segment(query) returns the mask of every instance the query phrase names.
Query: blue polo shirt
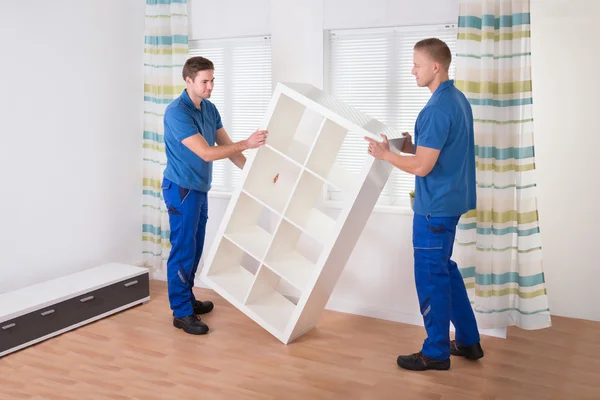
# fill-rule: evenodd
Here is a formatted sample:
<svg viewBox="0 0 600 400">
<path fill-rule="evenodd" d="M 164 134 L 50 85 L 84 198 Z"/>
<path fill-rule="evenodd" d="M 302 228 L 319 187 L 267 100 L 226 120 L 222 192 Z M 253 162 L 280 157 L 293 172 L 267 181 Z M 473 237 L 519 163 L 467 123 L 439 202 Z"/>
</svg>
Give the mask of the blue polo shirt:
<svg viewBox="0 0 600 400">
<path fill-rule="evenodd" d="M 211 187 L 212 177 L 212 162 L 206 162 L 183 144 L 182 140 L 199 133 L 203 136 L 207 143 L 211 146 L 215 146 L 216 131 L 223 127 L 220 115 L 215 105 L 206 99 L 202 100 L 200 109 L 196 108 L 185 89 L 180 96 L 167 106 L 164 117 L 164 135 L 167 163 L 163 176 L 181 187 L 208 193 Z"/>
<path fill-rule="evenodd" d="M 433 94 L 417 118 L 415 126 L 415 142 L 416 148 L 421 146 L 440 150 L 439 158 L 430 173 L 423 177 L 416 176 L 414 212 L 421 215 L 436 217 L 457 217 L 476 207 L 475 155 L 473 117 L 471 106 L 464 94 L 455 87 L 453 79 L 442 83 Z"/>
</svg>

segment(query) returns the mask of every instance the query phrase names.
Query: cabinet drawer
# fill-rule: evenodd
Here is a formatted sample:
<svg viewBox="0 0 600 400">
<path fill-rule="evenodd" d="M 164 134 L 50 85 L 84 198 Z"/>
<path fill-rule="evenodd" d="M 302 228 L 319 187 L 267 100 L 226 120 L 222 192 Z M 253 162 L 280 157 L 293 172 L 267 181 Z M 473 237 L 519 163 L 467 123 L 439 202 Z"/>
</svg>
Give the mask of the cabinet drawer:
<svg viewBox="0 0 600 400">
<path fill-rule="evenodd" d="M 143 274 L 78 296 L 29 313 L 8 321 L 0 323 L 0 353 L 85 321 L 111 311 L 115 309 L 145 298 L 149 296 L 149 274 Z"/>
<path fill-rule="evenodd" d="M 35 311 L 14 319 L 0 323 L 0 353 L 12 348 L 50 334 L 64 327 L 61 317 L 65 315 L 63 308 L 55 305 Z"/>
<path fill-rule="evenodd" d="M 102 288 L 87 293 L 74 298 L 66 302 L 70 314 L 69 319 L 72 325 L 111 311 L 115 309 L 139 300 L 149 296 L 149 276 L 145 274 Z"/>
</svg>

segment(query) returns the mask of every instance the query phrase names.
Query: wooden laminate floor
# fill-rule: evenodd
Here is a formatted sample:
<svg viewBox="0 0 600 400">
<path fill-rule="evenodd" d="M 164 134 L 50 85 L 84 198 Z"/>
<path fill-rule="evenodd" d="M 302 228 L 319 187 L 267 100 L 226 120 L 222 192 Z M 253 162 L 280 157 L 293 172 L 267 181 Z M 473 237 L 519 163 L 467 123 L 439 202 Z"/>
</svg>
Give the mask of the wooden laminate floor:
<svg viewBox="0 0 600 400">
<path fill-rule="evenodd" d="M 346 314 L 325 311 L 317 328 L 288 346 L 282 344 L 212 291 L 197 288 L 198 298 L 214 300 L 217 309 L 203 318 L 212 329 L 206 336 L 192 336 L 172 327 L 165 283 L 152 281 L 150 302 L 9 355 L 0 359 L 0 399 L 140 399 L 144 400 L 165 399 L 484 399 L 600 399 L 600 323 L 555 317 L 552 328 L 538 331 L 526 331 L 509 327 L 508 340 L 486 337 L 481 338 L 486 355 L 479 363 L 453 357 L 451 371 L 412 372 L 401 370 L 396 364 L 396 355 L 419 350 L 424 336 L 424 328 Z"/>
</svg>

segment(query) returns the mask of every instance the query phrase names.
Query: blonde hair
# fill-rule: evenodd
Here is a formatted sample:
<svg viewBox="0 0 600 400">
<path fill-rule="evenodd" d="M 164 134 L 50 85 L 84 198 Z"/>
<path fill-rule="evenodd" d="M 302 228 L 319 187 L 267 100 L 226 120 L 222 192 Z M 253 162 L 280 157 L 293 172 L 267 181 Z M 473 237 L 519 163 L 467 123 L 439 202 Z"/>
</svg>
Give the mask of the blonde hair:
<svg viewBox="0 0 600 400">
<path fill-rule="evenodd" d="M 446 43 L 441 40 L 437 38 L 427 38 L 429 39 L 424 39 L 416 43 L 413 50 L 421 50 L 427 52 L 432 59 L 436 62 L 440 63 L 446 71 L 449 69 L 452 59 L 452 55 L 450 50 Z"/>
</svg>

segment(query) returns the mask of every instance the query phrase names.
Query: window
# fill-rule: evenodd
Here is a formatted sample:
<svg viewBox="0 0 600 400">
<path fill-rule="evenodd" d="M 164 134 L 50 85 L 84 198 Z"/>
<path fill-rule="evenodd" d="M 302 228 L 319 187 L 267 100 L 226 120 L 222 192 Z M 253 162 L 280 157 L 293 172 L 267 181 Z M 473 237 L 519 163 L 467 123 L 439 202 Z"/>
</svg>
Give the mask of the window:
<svg viewBox="0 0 600 400">
<path fill-rule="evenodd" d="M 229 135 L 234 142 L 245 139 L 259 128 L 272 95 L 271 66 L 271 37 L 244 38 L 189 41 L 189 56 L 202 56 L 212 61 L 215 66 L 215 86 L 210 100 L 215 104 L 220 113 L 223 124 Z M 239 181 L 242 172 L 230 161 L 226 159 L 213 162 L 213 180 L 211 192 L 231 193 Z"/>
<path fill-rule="evenodd" d="M 419 88 L 411 74 L 413 50 L 414 44 L 419 40 L 430 37 L 437 37 L 447 43 L 454 56 L 457 31 L 455 25 L 443 26 L 421 26 L 372 29 L 336 30 L 329 33 L 329 48 L 327 72 L 327 88 L 329 93 L 401 132 L 408 132 L 414 136 L 414 125 L 419 112 L 429 99 L 431 94 L 427 88 Z M 379 199 L 378 204 L 408 206 L 408 194 L 414 187 L 414 177 L 395 168 Z M 342 147 L 337 161 L 349 169 L 358 170 L 365 158 L 367 142 L 355 136 Z M 329 200 L 340 200 L 340 194 L 330 188 L 329 193 Z M 450 78 L 454 78 L 454 60 L 450 69 Z"/>
</svg>

